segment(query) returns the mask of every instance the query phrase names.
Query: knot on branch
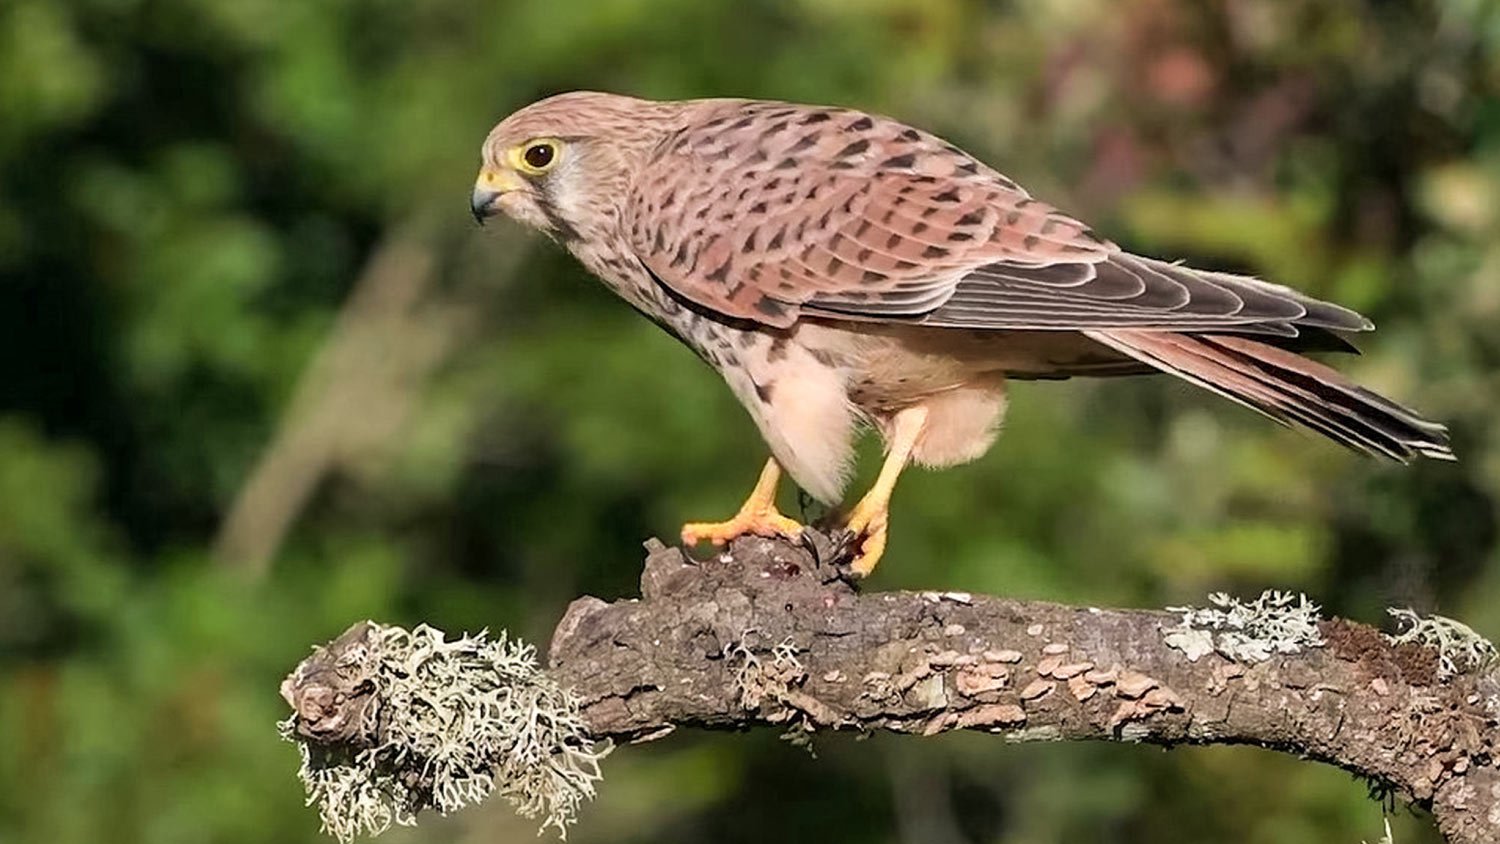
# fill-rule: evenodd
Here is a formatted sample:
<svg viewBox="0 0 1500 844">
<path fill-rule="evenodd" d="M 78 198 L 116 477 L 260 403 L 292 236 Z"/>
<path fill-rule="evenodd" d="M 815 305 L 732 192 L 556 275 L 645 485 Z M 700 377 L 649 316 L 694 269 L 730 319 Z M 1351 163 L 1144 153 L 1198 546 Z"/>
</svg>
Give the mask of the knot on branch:
<svg viewBox="0 0 1500 844">
<path fill-rule="evenodd" d="M 539 670 L 532 647 L 500 635 L 492 640 L 484 633 L 447 641 L 440 632 L 425 625 L 409 630 L 362 621 L 303 661 L 283 683 L 281 692 L 296 714 L 279 724 L 283 737 L 298 743 L 303 761 L 299 774 L 307 790 L 309 804 L 317 804 L 324 829 L 344 843 L 361 834 L 379 834 L 394 824 L 412 825 L 419 811 L 431 808 L 445 814 L 500 792 L 526 817 L 538 817 L 564 837 L 580 803 L 593 796 L 606 746 L 598 749 L 587 735 L 575 699 Z"/>
</svg>

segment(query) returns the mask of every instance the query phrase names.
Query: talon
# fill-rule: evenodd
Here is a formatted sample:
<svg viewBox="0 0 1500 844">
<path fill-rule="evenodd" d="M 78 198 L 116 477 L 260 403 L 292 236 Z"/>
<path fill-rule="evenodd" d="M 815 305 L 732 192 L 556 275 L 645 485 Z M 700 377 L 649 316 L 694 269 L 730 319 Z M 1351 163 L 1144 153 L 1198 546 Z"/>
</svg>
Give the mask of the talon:
<svg viewBox="0 0 1500 844">
<path fill-rule="evenodd" d="M 845 526 L 859 542 L 859 550 L 849 565 L 850 576 L 857 579 L 867 577 L 877 566 L 886 549 L 890 499 L 895 484 L 924 430 L 928 412 L 926 408 L 919 405 L 898 411 L 891 422 L 887 457 L 873 486 L 849 513 Z"/>
<path fill-rule="evenodd" d="M 695 522 L 682 525 L 681 536 L 684 546 L 692 546 L 705 539 L 718 547 L 738 537 L 752 534 L 770 538 L 783 537 L 794 542 L 801 541 L 803 526 L 798 522 L 780 513 L 774 503 L 776 489 L 780 474 L 780 467 L 773 459 L 767 462 L 755 487 L 737 514 L 729 520 L 720 522 Z"/>
<path fill-rule="evenodd" d="M 795 520 L 783 515 L 773 508 L 743 510 L 731 519 L 720 522 L 696 522 L 683 525 L 681 535 L 684 544 L 690 546 L 706 540 L 718 547 L 736 538 L 747 535 L 756 535 L 771 538 L 782 537 L 795 542 L 801 539 L 803 526 Z"/>
<path fill-rule="evenodd" d="M 866 510 L 862 508 L 857 508 L 851 515 L 846 527 L 854 536 L 858 543 L 858 551 L 848 565 L 850 575 L 857 579 L 864 579 L 875 569 L 883 555 L 886 548 L 888 533 L 888 509 Z"/>
</svg>

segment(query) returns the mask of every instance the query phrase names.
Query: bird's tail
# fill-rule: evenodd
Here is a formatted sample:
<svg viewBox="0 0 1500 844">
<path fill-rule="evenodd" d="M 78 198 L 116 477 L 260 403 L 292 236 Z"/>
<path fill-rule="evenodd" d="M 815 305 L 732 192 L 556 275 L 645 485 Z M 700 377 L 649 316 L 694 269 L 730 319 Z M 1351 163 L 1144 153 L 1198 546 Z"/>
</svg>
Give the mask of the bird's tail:
<svg viewBox="0 0 1500 844">
<path fill-rule="evenodd" d="M 1205 335 L 1142 330 L 1110 329 L 1084 332 L 1092 339 L 1146 364 L 1213 391 L 1284 424 L 1298 423 L 1354 450 L 1403 462 L 1418 456 L 1447 460 L 1454 459 L 1445 426 L 1426 420 L 1413 411 L 1360 386 L 1329 367 L 1281 348 L 1240 336 L 1216 334 Z"/>
</svg>

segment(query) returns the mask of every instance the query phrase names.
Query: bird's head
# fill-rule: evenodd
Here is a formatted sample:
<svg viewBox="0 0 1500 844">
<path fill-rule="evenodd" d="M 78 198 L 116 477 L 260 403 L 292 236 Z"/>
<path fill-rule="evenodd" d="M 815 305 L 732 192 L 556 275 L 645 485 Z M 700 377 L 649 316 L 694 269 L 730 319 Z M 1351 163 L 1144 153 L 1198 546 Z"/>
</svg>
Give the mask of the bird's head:
<svg viewBox="0 0 1500 844">
<path fill-rule="evenodd" d="M 479 222 L 500 212 L 565 241 L 577 239 L 610 214 L 628 187 L 630 176 L 639 162 L 672 126 L 673 105 L 602 93 L 576 92 L 551 97 L 524 107 L 502 120 L 489 134 L 481 150 L 482 164 L 471 199 L 472 213 Z"/>
</svg>

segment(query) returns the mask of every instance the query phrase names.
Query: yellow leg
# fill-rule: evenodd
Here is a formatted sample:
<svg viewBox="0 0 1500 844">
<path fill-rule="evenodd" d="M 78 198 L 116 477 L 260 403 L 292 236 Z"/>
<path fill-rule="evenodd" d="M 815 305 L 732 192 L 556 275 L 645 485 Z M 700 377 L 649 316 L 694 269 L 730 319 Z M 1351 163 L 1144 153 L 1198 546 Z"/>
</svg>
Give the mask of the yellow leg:
<svg viewBox="0 0 1500 844">
<path fill-rule="evenodd" d="M 779 536 L 794 540 L 800 538 L 803 525 L 780 513 L 774 503 L 781 472 L 779 465 L 773 457 L 767 461 L 753 490 L 736 515 L 728 521 L 689 523 L 682 527 L 681 535 L 684 545 L 692 546 L 705 539 L 718 546 L 740 536 L 753 534 L 770 537 Z"/>
<path fill-rule="evenodd" d="M 850 564 L 852 574 L 861 578 L 868 576 L 878 564 L 886 548 L 890 498 L 896 483 L 924 429 L 928 414 L 926 407 L 914 406 L 897 412 L 892 422 L 887 455 L 875 483 L 850 512 L 845 527 L 861 539 L 859 552 Z"/>
</svg>

